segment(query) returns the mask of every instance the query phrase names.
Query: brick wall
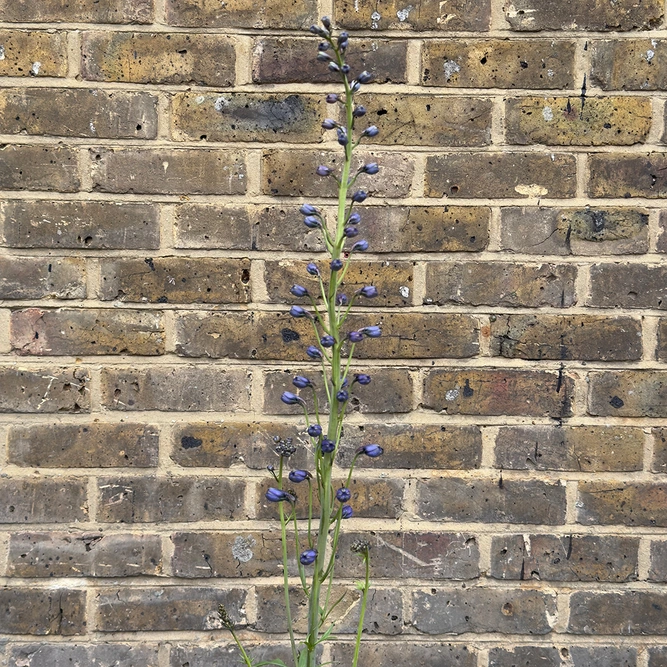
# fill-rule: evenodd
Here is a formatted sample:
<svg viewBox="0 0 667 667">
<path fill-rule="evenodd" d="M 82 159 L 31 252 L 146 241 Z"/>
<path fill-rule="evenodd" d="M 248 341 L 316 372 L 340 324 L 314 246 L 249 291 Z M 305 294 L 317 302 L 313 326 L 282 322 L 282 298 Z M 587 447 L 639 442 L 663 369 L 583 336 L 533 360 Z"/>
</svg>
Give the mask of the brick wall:
<svg viewBox="0 0 667 667">
<path fill-rule="evenodd" d="M 245 624 L 248 643 L 273 643 L 257 657 L 285 657 L 278 532 L 263 498 L 273 435 L 294 435 L 303 424 L 297 413 L 277 399 L 295 372 L 309 367 L 303 349 L 310 332 L 286 314 L 290 284 L 305 281 L 304 260 L 323 258 L 321 237 L 303 229 L 295 210 L 306 199 L 333 212 L 332 185 L 312 175 L 318 162 L 338 160 L 332 136 L 320 129 L 329 77 L 304 29 L 325 13 L 354 33 L 352 63 L 377 75 L 362 97 L 381 134 L 365 151 L 380 163 L 362 225 L 373 251 L 350 272 L 349 283 L 377 285 L 381 295 L 354 320 L 382 324 L 387 336 L 359 347 L 360 366 L 375 377 L 354 399 L 341 464 L 361 441 L 385 445 L 386 456 L 359 471 L 340 561 L 341 589 L 351 588 L 360 568 L 346 547 L 358 532 L 373 530 L 374 587 L 362 665 L 377 667 L 403 662 L 430 667 L 663 667 L 667 666 L 667 427 L 667 217 L 660 204 L 667 193 L 664 108 L 667 68 L 664 6 L 659 0 L 514 0 L 410 0 L 264 0 L 0 0 L 0 461 L 0 634 L 0 663 L 16 667 L 72 666 L 217 667 L 238 664 L 214 613 L 220 601 Z M 324 657 L 344 666 L 356 610 L 341 610 L 340 640 Z M 295 625 L 302 630 L 305 612 L 295 599 Z"/>
</svg>

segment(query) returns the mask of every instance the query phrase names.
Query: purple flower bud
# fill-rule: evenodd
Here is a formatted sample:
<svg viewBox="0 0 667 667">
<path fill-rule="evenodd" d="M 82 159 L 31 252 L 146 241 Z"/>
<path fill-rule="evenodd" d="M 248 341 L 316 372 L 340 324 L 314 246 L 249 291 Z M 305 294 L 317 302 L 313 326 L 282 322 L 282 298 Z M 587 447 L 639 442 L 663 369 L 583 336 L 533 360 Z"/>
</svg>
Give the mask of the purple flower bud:
<svg viewBox="0 0 667 667">
<path fill-rule="evenodd" d="M 303 376 L 294 377 L 292 382 L 295 387 L 302 389 L 308 387 L 313 386 L 311 380 Z"/>
<path fill-rule="evenodd" d="M 339 44 L 349 39 L 349 35 L 345 30 L 338 35 L 337 41 Z"/>
<path fill-rule="evenodd" d="M 364 328 L 359 331 L 365 334 L 369 337 L 376 338 L 381 336 L 381 328 L 378 326 L 369 326 Z"/>
<path fill-rule="evenodd" d="M 318 51 L 322 51 L 327 52 L 330 47 L 329 43 L 328 43 L 324 41 L 318 44 Z"/>
<path fill-rule="evenodd" d="M 320 343 L 322 347 L 327 348 L 333 347 L 334 343 L 335 345 L 335 340 L 332 336 L 328 335 L 324 335 L 320 340 Z"/>
<path fill-rule="evenodd" d="M 363 335 L 361 332 L 357 331 L 351 331 L 348 335 L 348 339 L 353 343 L 357 343 L 362 341 L 363 339 Z"/>
<path fill-rule="evenodd" d="M 333 59 L 328 54 L 322 51 L 319 51 L 317 55 L 317 59 L 318 61 L 327 62 L 331 61 Z"/>
<path fill-rule="evenodd" d="M 321 441 L 320 448 L 323 453 L 332 453 L 335 449 L 335 443 L 331 440 L 326 438 Z"/>
<path fill-rule="evenodd" d="M 376 286 L 366 286 L 357 291 L 360 295 L 366 298 L 374 298 L 378 296 L 378 292 Z"/>
<path fill-rule="evenodd" d="M 341 70 L 344 74 L 348 74 L 350 71 L 350 67 L 348 64 L 344 64 L 341 68 Z M 347 47 L 347 44 L 346 45 Z"/>
<path fill-rule="evenodd" d="M 353 383 L 357 382 L 361 385 L 366 385 L 370 384 L 371 380 L 370 376 L 366 374 L 358 373 L 360 374 L 355 374 L 354 377 Z"/>
<path fill-rule="evenodd" d="M 310 358 L 318 360 L 322 358 L 322 354 L 321 352 L 317 347 L 313 346 L 309 346 L 306 350 L 306 353 Z"/>
<path fill-rule="evenodd" d="M 308 290 L 304 287 L 300 285 L 294 285 L 290 288 L 290 293 L 297 297 L 303 297 L 308 295 Z"/>
<path fill-rule="evenodd" d="M 347 488 L 339 488 L 336 493 L 337 500 L 343 503 L 349 501 L 351 497 L 351 491 Z"/>
<path fill-rule="evenodd" d="M 289 473 L 288 477 L 291 482 L 296 483 L 300 483 L 313 476 L 307 471 L 303 470 L 294 470 Z"/>
<path fill-rule="evenodd" d="M 359 233 L 358 229 L 354 227 L 346 227 L 344 230 L 344 234 L 347 238 L 351 238 L 356 237 Z"/>
<path fill-rule="evenodd" d="M 312 437 L 319 437 L 322 433 L 322 427 L 318 424 L 312 424 L 314 425 L 310 425 L 307 431 L 308 435 Z"/>
<path fill-rule="evenodd" d="M 332 271 L 336 271 L 340 270 L 343 266 L 343 261 L 340 259 L 333 259 L 330 264 L 330 268 Z"/>
<path fill-rule="evenodd" d="M 321 19 L 322 23 L 327 30 L 331 30 L 331 21 L 329 17 L 324 15 Z"/>
<path fill-rule="evenodd" d="M 319 35 L 321 35 L 321 30 L 318 26 L 314 25 L 312 25 L 309 27 L 309 31 L 314 34 Z"/>
<path fill-rule="evenodd" d="M 362 132 L 362 136 L 373 137 L 377 136 L 379 133 L 378 127 L 374 126 L 370 126 Z"/>
<path fill-rule="evenodd" d="M 281 401 L 286 404 L 289 405 L 304 404 L 304 401 L 298 396 L 290 392 L 285 391 L 281 396 Z"/>
<path fill-rule="evenodd" d="M 357 453 L 362 453 L 372 458 L 378 457 L 383 454 L 383 448 L 376 444 L 369 444 L 363 446 L 359 449 Z"/>
<path fill-rule="evenodd" d="M 337 130 L 337 139 L 338 143 L 342 146 L 346 146 L 349 142 L 346 131 L 342 128 L 339 127 Z"/>
<path fill-rule="evenodd" d="M 275 467 L 272 465 L 268 465 L 267 467 L 267 471 L 271 472 L 275 471 Z"/>
<path fill-rule="evenodd" d="M 302 565 L 310 565 L 314 563 L 317 557 L 317 551 L 312 549 L 311 550 L 307 550 L 300 554 L 300 561 Z"/>
<path fill-rule="evenodd" d="M 327 130 L 331 130 L 336 128 L 338 124 L 337 122 L 331 119 L 325 119 L 322 123 L 321 125 L 323 129 Z"/>
<path fill-rule="evenodd" d="M 355 212 L 349 216 L 347 220 L 347 224 L 352 225 L 357 225 L 361 222 L 361 218 L 360 214 Z"/>
<path fill-rule="evenodd" d="M 354 108 L 353 112 L 353 116 L 357 118 L 359 117 L 363 117 L 366 113 L 366 109 L 363 105 L 359 105 Z"/>
<path fill-rule="evenodd" d="M 349 43 L 347 39 L 339 44 L 339 48 L 341 51 L 345 51 L 348 47 Z"/>
<path fill-rule="evenodd" d="M 309 263 L 306 268 L 307 273 L 308 273 L 315 276 L 320 274 L 319 270 L 316 264 L 312 263 Z"/>
<path fill-rule="evenodd" d="M 370 163 L 365 165 L 364 165 L 360 171 L 366 174 L 373 175 L 378 173 L 379 171 L 379 167 L 377 163 Z"/>
<path fill-rule="evenodd" d="M 320 220 L 315 216 L 306 216 L 303 221 L 306 226 L 311 229 L 320 228 L 322 227 Z"/>
<path fill-rule="evenodd" d="M 295 318 L 311 317 L 310 313 L 300 306 L 295 305 L 290 308 L 290 315 Z"/>
<path fill-rule="evenodd" d="M 357 78 L 360 83 L 362 84 L 366 84 L 368 83 L 372 80 L 373 76 L 368 72 L 367 71 L 363 71 Z"/>
<path fill-rule="evenodd" d="M 340 294 L 337 294 L 335 300 L 335 304 L 338 306 L 345 306 L 349 303 L 348 299 L 346 295 L 342 293 L 338 293 Z"/>
<path fill-rule="evenodd" d="M 347 378 L 344 378 L 342 383 L 341 386 L 343 388 L 347 387 L 349 383 Z"/>
<path fill-rule="evenodd" d="M 367 199 L 368 195 L 369 194 L 365 191 L 360 190 L 353 193 L 352 197 L 352 201 L 356 203 L 361 203 Z"/>
<path fill-rule="evenodd" d="M 338 102 L 339 98 L 337 94 L 336 94 L 330 93 L 332 94 L 327 94 L 325 99 L 328 104 L 333 104 L 337 102 Z"/>
<path fill-rule="evenodd" d="M 339 72 L 340 70 L 339 66 L 335 63 L 330 61 L 328 67 L 330 71 L 335 72 Z"/>
<path fill-rule="evenodd" d="M 339 390 L 336 395 L 336 399 L 340 402 L 345 402 L 349 399 L 349 395 L 347 391 L 345 390 Z"/>
<path fill-rule="evenodd" d="M 271 502 L 280 502 L 284 501 L 293 502 L 294 496 L 282 490 L 272 487 L 267 490 L 265 495 L 266 499 Z"/>
<path fill-rule="evenodd" d="M 319 210 L 315 207 L 309 204 L 304 204 L 300 207 L 299 211 L 302 215 L 306 216 L 319 214 Z"/>
<path fill-rule="evenodd" d="M 316 174 L 323 177 L 329 176 L 332 172 L 330 168 L 324 165 L 319 165 L 316 171 Z"/>
<path fill-rule="evenodd" d="M 353 515 L 353 510 L 351 506 L 347 505 L 343 505 L 341 509 L 341 514 L 343 519 L 348 519 L 352 517 Z"/>
<path fill-rule="evenodd" d="M 351 250 L 352 252 L 356 251 L 363 252 L 367 250 L 369 246 L 368 242 L 365 240 L 359 240 L 361 241 L 357 241 L 352 247 Z"/>
<path fill-rule="evenodd" d="M 357 81 L 353 81 L 350 85 L 350 89 L 352 93 L 355 93 L 359 91 L 361 87 L 361 84 Z"/>
</svg>

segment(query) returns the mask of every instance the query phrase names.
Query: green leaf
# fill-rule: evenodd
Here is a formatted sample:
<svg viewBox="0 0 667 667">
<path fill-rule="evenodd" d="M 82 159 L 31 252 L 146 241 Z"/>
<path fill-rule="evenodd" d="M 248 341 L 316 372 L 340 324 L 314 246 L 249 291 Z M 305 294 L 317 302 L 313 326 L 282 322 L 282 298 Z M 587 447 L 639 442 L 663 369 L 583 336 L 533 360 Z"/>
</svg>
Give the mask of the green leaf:
<svg viewBox="0 0 667 667">
<path fill-rule="evenodd" d="M 280 660 L 275 660 L 277 661 L 267 661 L 259 663 L 255 663 L 253 667 L 263 667 L 271 665 L 281 667 L 287 667 L 285 663 L 284 662 Z"/>
</svg>

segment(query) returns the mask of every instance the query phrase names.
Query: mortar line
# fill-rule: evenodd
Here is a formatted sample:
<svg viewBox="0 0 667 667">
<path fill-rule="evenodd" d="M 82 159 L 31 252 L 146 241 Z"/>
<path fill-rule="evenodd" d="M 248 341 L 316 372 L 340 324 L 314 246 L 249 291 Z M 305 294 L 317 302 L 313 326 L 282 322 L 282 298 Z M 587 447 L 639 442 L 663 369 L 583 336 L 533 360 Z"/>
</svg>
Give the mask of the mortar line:
<svg viewBox="0 0 667 667">
<path fill-rule="evenodd" d="M 644 315 L 642 318 L 642 344 L 643 352 L 642 359 L 647 362 L 651 363 L 655 363 L 657 359 L 659 346 L 658 343 L 658 329 L 661 318 L 657 317 Z"/>
<path fill-rule="evenodd" d="M 661 209 L 649 209 L 648 214 L 649 253 L 658 252 L 658 244 L 663 231 L 660 224 L 661 213 Z"/>
<path fill-rule="evenodd" d="M 79 30 L 72 30 L 67 33 L 67 49 L 68 69 L 66 79 L 77 81 L 81 75 L 81 36 Z"/>
<path fill-rule="evenodd" d="M 492 108 L 490 134 L 490 144 L 489 149 L 492 150 L 497 147 L 507 147 L 508 145 L 505 136 L 505 102 L 503 98 L 495 95 L 492 99 Z"/>
<path fill-rule="evenodd" d="M 494 470 L 494 474 L 497 475 L 497 471 L 495 457 L 495 444 L 499 434 L 500 426 L 483 426 L 481 429 L 481 433 L 482 451 L 480 463 L 480 468 L 484 470 Z"/>
<path fill-rule="evenodd" d="M 235 88 L 246 86 L 253 85 L 253 38 L 249 36 L 237 36 L 234 40 L 235 51 L 236 55 L 235 68 Z"/>
<path fill-rule="evenodd" d="M 406 63 L 406 81 L 408 85 L 419 86 L 421 82 L 422 64 L 422 51 L 424 47 L 424 41 L 418 38 L 413 38 L 407 40 Z"/>
<path fill-rule="evenodd" d="M 490 207 L 489 228 L 489 236 L 486 253 L 497 253 L 502 251 L 502 206 L 493 205 Z"/>
<path fill-rule="evenodd" d="M 652 540 L 647 536 L 640 536 L 639 539 L 638 555 L 637 576 L 639 581 L 648 581 L 651 565 L 651 546 Z"/>
<path fill-rule="evenodd" d="M 162 144 L 162 142 L 167 142 L 171 144 L 178 140 L 174 132 L 172 108 L 173 97 L 167 92 L 161 91 L 157 93 L 157 131 L 155 139 L 146 140 L 146 144 L 150 145 L 157 144 Z M 175 146 L 179 145 L 176 142 Z"/>
<path fill-rule="evenodd" d="M 11 340 L 11 310 L 8 308 L 0 308 L 0 355 L 10 353 L 12 349 Z"/>
<path fill-rule="evenodd" d="M 574 530 L 579 530 L 579 526 L 576 526 L 577 522 L 578 494 L 578 482 L 574 480 L 564 482 L 566 490 L 566 503 L 565 526 L 574 526 Z"/>
<path fill-rule="evenodd" d="M 644 431 L 643 466 L 644 472 L 650 473 L 655 471 L 654 467 L 655 449 L 655 439 L 657 435 L 653 433 L 653 429 L 647 428 Z"/>
<path fill-rule="evenodd" d="M 646 140 L 647 143 L 653 143 L 657 144 L 661 143 L 665 127 L 664 119 L 665 99 L 652 96 L 651 98 L 652 112 L 652 119 L 651 128 Z"/>
</svg>

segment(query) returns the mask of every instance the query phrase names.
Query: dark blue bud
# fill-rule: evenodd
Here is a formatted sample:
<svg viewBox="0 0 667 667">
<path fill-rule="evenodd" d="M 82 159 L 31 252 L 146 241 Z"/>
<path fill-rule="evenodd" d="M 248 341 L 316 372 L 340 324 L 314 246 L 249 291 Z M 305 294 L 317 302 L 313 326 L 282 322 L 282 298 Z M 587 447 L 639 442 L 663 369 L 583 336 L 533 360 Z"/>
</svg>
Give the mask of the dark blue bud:
<svg viewBox="0 0 667 667">
<path fill-rule="evenodd" d="M 366 84 L 370 82 L 374 76 L 369 73 L 370 72 L 364 71 L 357 77 L 357 80 L 362 84 Z"/>
<path fill-rule="evenodd" d="M 330 268 L 332 271 L 336 271 L 340 270 L 343 266 L 343 261 L 340 259 L 333 259 L 330 264 Z"/>
<path fill-rule="evenodd" d="M 336 306 L 345 306 L 349 303 L 348 299 L 346 295 L 342 293 L 336 295 L 335 302 Z"/>
<path fill-rule="evenodd" d="M 290 293 L 297 297 L 303 297 L 308 295 L 308 290 L 304 287 L 300 285 L 294 285 L 290 288 Z"/>
<path fill-rule="evenodd" d="M 317 557 L 317 550 L 307 550 L 300 554 L 300 561 L 302 565 L 310 565 L 314 563 Z"/>
<path fill-rule="evenodd" d="M 363 117 L 366 113 L 366 109 L 363 105 L 359 105 L 354 108 L 353 112 L 353 116 L 358 118 L 359 117 Z"/>
<path fill-rule="evenodd" d="M 337 40 L 339 44 L 349 39 L 349 35 L 346 31 L 342 31 L 338 36 Z"/>
<path fill-rule="evenodd" d="M 294 386 L 302 389 L 308 387 L 313 386 L 311 380 L 303 376 L 294 377 L 292 382 Z"/>
<path fill-rule="evenodd" d="M 321 125 L 323 129 L 327 130 L 331 130 L 336 128 L 338 124 L 337 122 L 331 119 L 325 119 L 322 123 Z"/>
<path fill-rule="evenodd" d="M 361 84 L 357 81 L 353 81 L 350 85 L 350 89 L 352 93 L 355 93 L 359 91 L 361 87 Z"/>
<path fill-rule="evenodd" d="M 343 388 L 347 387 L 349 383 L 347 378 L 344 378 L 342 383 L 341 386 Z"/>
<path fill-rule="evenodd" d="M 344 230 L 344 234 L 347 238 L 351 238 L 356 237 L 359 233 L 358 229 L 354 227 L 346 227 Z"/>
<path fill-rule="evenodd" d="M 376 286 L 366 286 L 357 291 L 360 295 L 366 298 L 374 298 L 378 296 L 378 292 Z"/>
<path fill-rule="evenodd" d="M 346 131 L 342 128 L 339 127 L 337 130 L 337 139 L 338 143 L 342 146 L 346 146 L 349 142 L 348 137 Z"/>
<path fill-rule="evenodd" d="M 366 374 L 359 373 L 354 375 L 354 378 L 353 382 L 357 382 L 361 385 L 366 385 L 370 384 L 371 380 L 370 376 Z"/>
<path fill-rule="evenodd" d="M 310 313 L 308 313 L 305 309 L 297 305 L 295 305 L 290 308 L 290 315 L 295 318 L 310 317 Z"/>
<path fill-rule="evenodd" d="M 303 470 L 294 470 L 289 473 L 288 477 L 291 482 L 296 483 L 300 483 L 313 476 L 307 471 Z"/>
<path fill-rule="evenodd" d="M 322 51 L 327 52 L 330 47 L 329 43 L 328 43 L 324 41 L 318 44 L 318 51 Z"/>
<path fill-rule="evenodd" d="M 359 331 L 363 333 L 372 338 L 376 338 L 381 336 L 381 328 L 378 326 L 367 326 Z"/>
<path fill-rule="evenodd" d="M 358 241 L 352 246 L 351 251 L 355 251 L 364 252 L 368 249 L 369 245 L 367 241 L 365 240 L 362 240 Z"/>
<path fill-rule="evenodd" d="M 353 515 L 353 510 L 351 506 L 347 505 L 343 505 L 341 509 L 341 514 L 343 519 L 348 519 L 352 517 Z"/>
<path fill-rule="evenodd" d="M 376 444 L 369 444 L 365 445 L 358 450 L 358 453 L 362 453 L 372 458 L 378 457 L 383 454 L 383 448 Z"/>
<path fill-rule="evenodd" d="M 335 443 L 331 440 L 326 438 L 321 441 L 320 448 L 323 453 L 332 453 L 335 449 Z"/>
<path fill-rule="evenodd" d="M 352 225 L 357 225 L 361 222 L 361 218 L 360 214 L 355 212 L 349 216 L 347 220 L 347 224 Z"/>
<path fill-rule="evenodd" d="M 275 467 L 272 465 L 268 465 L 267 467 L 267 471 L 272 472 L 276 471 L 275 470 Z"/>
<path fill-rule="evenodd" d="M 302 404 L 305 402 L 300 397 L 290 392 L 285 391 L 281 396 L 281 401 L 288 405 Z"/>
<path fill-rule="evenodd" d="M 319 218 L 315 216 L 306 216 L 303 221 L 306 226 L 311 229 L 319 228 L 322 226 L 321 222 Z"/>
<path fill-rule="evenodd" d="M 328 54 L 322 51 L 319 51 L 317 55 L 317 59 L 318 61 L 327 62 L 331 61 L 333 59 Z"/>
<path fill-rule="evenodd" d="M 332 172 L 330 168 L 324 165 L 319 165 L 316 171 L 316 174 L 323 177 L 329 176 Z"/>
<path fill-rule="evenodd" d="M 351 491 L 347 488 L 339 488 L 336 493 L 336 497 L 338 501 L 343 503 L 349 501 L 351 497 Z"/>
<path fill-rule="evenodd" d="M 340 70 L 339 66 L 335 63 L 330 61 L 328 67 L 330 71 L 335 72 L 339 72 Z"/>
<path fill-rule="evenodd" d="M 370 126 L 364 130 L 362 134 L 364 136 L 370 137 L 374 137 L 378 135 L 379 131 L 377 127 L 375 126 Z"/>
<path fill-rule="evenodd" d="M 321 352 L 317 347 L 313 346 L 309 346 L 306 350 L 306 354 L 311 358 L 314 359 L 318 359 L 318 360 L 322 358 L 322 354 Z"/>
<path fill-rule="evenodd" d="M 369 194 L 365 191 L 360 190 L 355 192 L 354 192 L 352 196 L 352 201 L 356 203 L 361 203 L 367 199 L 368 195 Z"/>
<path fill-rule="evenodd" d="M 348 48 L 349 44 L 348 40 L 345 40 L 339 44 L 339 48 L 341 51 L 345 51 Z"/>
<path fill-rule="evenodd" d="M 265 495 L 266 499 L 271 502 L 279 502 L 286 501 L 291 502 L 294 500 L 294 496 L 282 490 L 276 488 L 270 487 L 267 491 Z"/>
<path fill-rule="evenodd" d="M 377 174 L 379 171 L 379 167 L 377 163 L 370 163 L 363 166 L 360 171 L 366 174 L 373 175 Z"/>
<path fill-rule="evenodd" d="M 314 25 L 312 25 L 309 27 L 309 31 L 314 34 L 320 35 L 322 31 L 321 30 L 318 26 Z"/>
<path fill-rule="evenodd" d="M 329 335 L 325 335 L 320 339 L 320 343 L 324 348 L 328 348 L 332 347 L 335 343 L 335 339 L 333 337 Z"/>
<path fill-rule="evenodd" d="M 343 390 L 339 390 L 336 395 L 336 399 L 340 402 L 345 402 L 349 399 L 349 395 L 347 391 Z"/>
<path fill-rule="evenodd" d="M 322 23 L 327 30 L 331 30 L 331 21 L 329 17 L 324 15 L 321 19 Z"/>
<path fill-rule="evenodd" d="M 341 70 L 344 74 L 348 74 L 350 71 L 350 67 L 348 64 L 344 64 L 341 68 Z"/>
<path fill-rule="evenodd" d="M 320 274 L 319 270 L 316 264 L 312 263 L 309 263 L 306 268 L 307 273 L 308 273 L 315 276 Z"/>
<path fill-rule="evenodd" d="M 362 341 L 363 339 L 363 335 L 361 332 L 357 331 L 351 331 L 348 335 L 348 339 L 353 343 L 357 343 Z"/>
<path fill-rule="evenodd" d="M 337 94 L 329 93 L 331 94 L 327 94 L 325 99 L 328 104 L 333 104 L 339 101 L 339 97 Z"/>
<path fill-rule="evenodd" d="M 312 424 L 314 425 L 310 425 L 307 431 L 308 435 L 312 437 L 319 437 L 322 433 L 322 427 L 318 424 Z"/>
<path fill-rule="evenodd" d="M 299 211 L 302 215 L 306 216 L 319 214 L 319 209 L 309 204 L 304 204 L 300 207 Z"/>
</svg>

